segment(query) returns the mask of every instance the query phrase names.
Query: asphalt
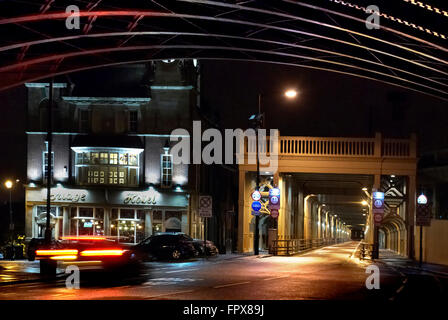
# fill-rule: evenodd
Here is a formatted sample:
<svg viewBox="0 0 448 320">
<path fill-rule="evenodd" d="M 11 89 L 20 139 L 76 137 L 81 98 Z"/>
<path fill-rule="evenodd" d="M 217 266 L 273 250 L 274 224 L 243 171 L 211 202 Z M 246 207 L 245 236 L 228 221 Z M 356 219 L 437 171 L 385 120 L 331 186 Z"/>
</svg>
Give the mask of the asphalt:
<svg viewBox="0 0 448 320">
<path fill-rule="evenodd" d="M 66 288 L 64 279 L 48 282 L 36 282 L 3 284 L 0 289 L 0 300 L 124 300 L 128 299 L 149 300 L 307 300 L 367 301 L 398 302 L 416 299 L 424 295 L 427 300 L 445 297 L 447 285 L 444 277 L 420 270 L 415 270 L 413 265 L 399 257 L 389 255 L 381 260 L 373 262 L 380 270 L 380 289 L 367 290 L 366 280 L 370 273 L 366 273 L 366 268 L 373 263 L 352 257 L 358 243 L 350 242 L 319 249 L 296 256 L 288 257 L 235 255 L 223 255 L 216 257 L 179 262 L 156 262 L 146 263 L 142 274 L 136 278 L 128 279 L 120 276 L 113 278 L 99 273 L 81 272 L 81 285 L 79 290 Z M 9 271 L 0 271 L 4 278 L 9 274 L 25 269 L 29 271 L 37 271 L 38 263 L 2 261 L 0 265 Z"/>
</svg>

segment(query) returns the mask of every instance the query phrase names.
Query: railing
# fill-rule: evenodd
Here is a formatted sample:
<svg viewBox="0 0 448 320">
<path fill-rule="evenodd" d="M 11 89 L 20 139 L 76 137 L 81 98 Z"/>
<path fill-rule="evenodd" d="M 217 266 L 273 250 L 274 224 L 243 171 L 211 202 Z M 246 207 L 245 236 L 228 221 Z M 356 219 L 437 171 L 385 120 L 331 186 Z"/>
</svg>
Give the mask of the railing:
<svg viewBox="0 0 448 320">
<path fill-rule="evenodd" d="M 385 139 L 383 144 L 382 147 L 382 155 L 386 157 L 410 157 L 411 155 L 411 145 L 410 140 L 404 139 Z"/>
<path fill-rule="evenodd" d="M 305 251 L 317 248 L 335 244 L 345 242 L 349 240 L 342 238 L 337 238 L 335 239 L 293 239 L 273 240 L 273 244 L 270 250 L 272 254 L 277 255 L 284 255 L 288 256 L 296 254 Z"/>
<path fill-rule="evenodd" d="M 416 145 L 415 136 L 408 139 L 382 139 L 381 134 L 376 134 L 375 138 L 342 138 L 320 137 L 279 137 L 278 145 L 269 143 L 269 136 L 265 142 L 260 142 L 259 153 L 272 153 L 274 148 L 278 148 L 278 154 L 281 156 L 303 156 L 340 157 L 356 157 L 371 158 L 375 157 L 402 158 L 416 157 Z M 256 151 L 256 145 L 255 138 L 246 139 L 245 148 L 245 153 L 254 155 Z"/>
<path fill-rule="evenodd" d="M 376 248 L 374 244 L 370 244 L 365 242 L 361 242 L 361 243 L 358 250 L 357 255 L 361 260 L 370 259 L 370 260 L 374 259 L 375 253 L 375 248 Z"/>
<path fill-rule="evenodd" d="M 309 137 L 280 137 L 280 155 L 287 155 L 318 156 L 375 156 L 375 138 L 331 138 Z"/>
</svg>

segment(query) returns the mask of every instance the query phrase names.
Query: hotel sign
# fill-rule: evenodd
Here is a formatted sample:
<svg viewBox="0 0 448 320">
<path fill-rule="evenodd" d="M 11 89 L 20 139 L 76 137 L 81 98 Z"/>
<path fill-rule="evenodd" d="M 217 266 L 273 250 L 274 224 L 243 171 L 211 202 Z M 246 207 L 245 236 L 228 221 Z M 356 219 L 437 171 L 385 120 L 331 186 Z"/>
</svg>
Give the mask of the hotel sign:
<svg viewBox="0 0 448 320">
<path fill-rule="evenodd" d="M 50 200 L 53 202 L 59 202 L 63 201 L 72 202 L 85 202 L 87 197 L 87 193 L 85 192 L 71 192 L 68 190 L 63 192 L 53 193 L 50 196 Z M 46 199 L 46 195 L 44 199 L 45 201 Z"/>
<path fill-rule="evenodd" d="M 157 204 L 156 195 L 147 194 L 141 193 L 133 193 L 131 192 L 126 194 L 123 202 L 124 204 L 143 205 L 155 205 Z"/>
</svg>

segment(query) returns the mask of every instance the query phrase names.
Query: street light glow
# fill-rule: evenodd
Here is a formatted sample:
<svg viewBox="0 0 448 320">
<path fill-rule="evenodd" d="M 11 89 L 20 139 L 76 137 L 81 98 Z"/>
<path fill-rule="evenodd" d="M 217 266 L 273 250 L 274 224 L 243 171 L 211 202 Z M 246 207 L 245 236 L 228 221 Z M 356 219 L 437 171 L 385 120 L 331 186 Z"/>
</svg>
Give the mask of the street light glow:
<svg viewBox="0 0 448 320">
<path fill-rule="evenodd" d="M 296 90 L 292 89 L 289 90 L 288 89 L 285 93 L 285 96 L 290 99 L 292 99 L 296 97 L 298 93 Z"/>
<path fill-rule="evenodd" d="M 362 200 L 362 204 L 363 206 L 367 206 L 368 204 L 369 203 L 365 200 Z"/>
<path fill-rule="evenodd" d="M 5 183 L 5 185 L 7 189 L 11 189 L 13 185 L 13 182 L 11 180 L 7 180 Z"/>
</svg>

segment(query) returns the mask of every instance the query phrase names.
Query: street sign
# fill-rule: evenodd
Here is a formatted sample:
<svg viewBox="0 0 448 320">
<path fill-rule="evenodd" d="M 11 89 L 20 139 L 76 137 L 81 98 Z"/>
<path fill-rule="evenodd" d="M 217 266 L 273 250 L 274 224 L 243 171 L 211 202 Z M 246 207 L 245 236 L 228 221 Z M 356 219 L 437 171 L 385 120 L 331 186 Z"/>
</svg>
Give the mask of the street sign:
<svg viewBox="0 0 448 320">
<path fill-rule="evenodd" d="M 252 203 L 252 210 L 257 212 L 260 211 L 260 210 L 262 206 L 261 202 L 259 201 L 255 201 L 253 202 Z"/>
<path fill-rule="evenodd" d="M 199 216 L 205 218 L 212 217 L 212 197 L 210 196 L 199 196 Z"/>
<path fill-rule="evenodd" d="M 273 188 L 269 190 L 269 210 L 277 210 L 277 212 L 280 208 L 280 189 L 278 188 Z"/>
<path fill-rule="evenodd" d="M 427 197 L 423 194 L 422 194 L 418 197 L 417 202 L 418 204 L 425 205 L 428 203 Z"/>
<path fill-rule="evenodd" d="M 271 217 L 274 218 L 278 218 L 279 214 L 279 211 L 276 209 L 272 209 L 271 212 Z"/>
<path fill-rule="evenodd" d="M 257 190 L 255 190 L 252 194 L 251 196 L 254 202 L 255 201 L 259 201 L 261 198 L 261 193 Z"/>
<path fill-rule="evenodd" d="M 416 225 L 419 226 L 430 226 L 431 222 L 431 205 L 425 204 L 417 204 L 416 221 Z"/>
<path fill-rule="evenodd" d="M 380 226 L 382 222 L 384 214 L 384 193 L 382 192 L 373 192 L 373 196 L 372 200 L 373 202 L 373 206 L 372 210 L 374 223 L 375 226 Z"/>
</svg>

